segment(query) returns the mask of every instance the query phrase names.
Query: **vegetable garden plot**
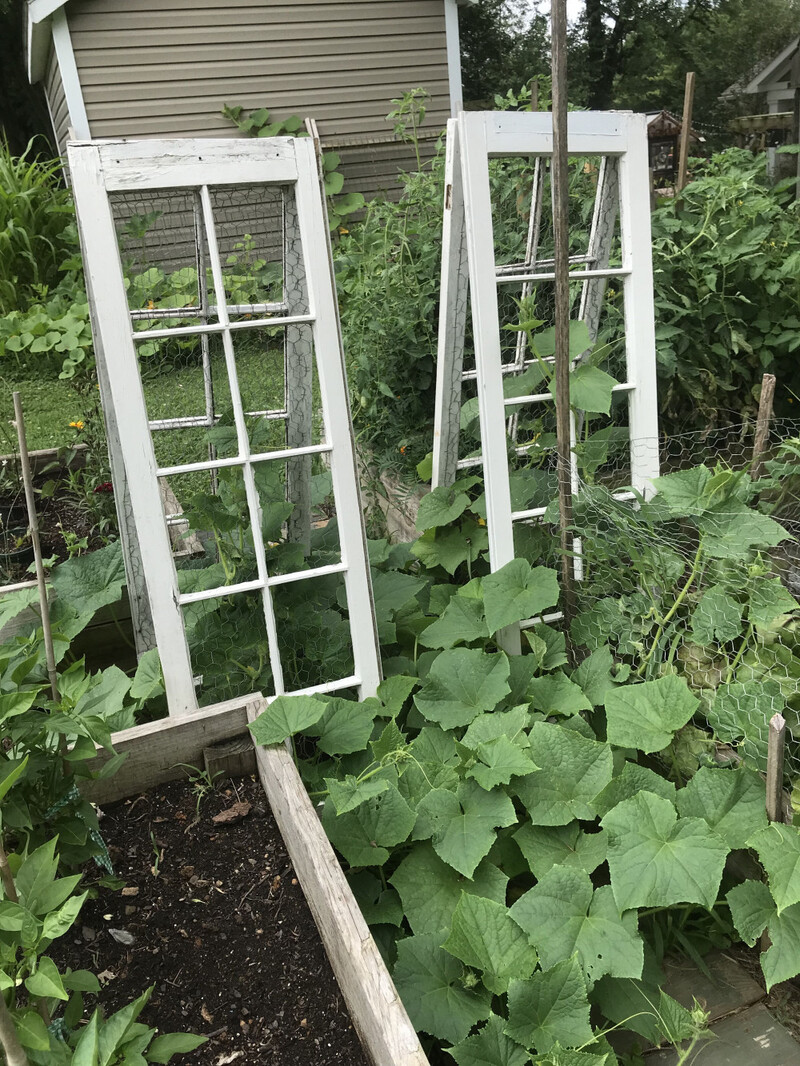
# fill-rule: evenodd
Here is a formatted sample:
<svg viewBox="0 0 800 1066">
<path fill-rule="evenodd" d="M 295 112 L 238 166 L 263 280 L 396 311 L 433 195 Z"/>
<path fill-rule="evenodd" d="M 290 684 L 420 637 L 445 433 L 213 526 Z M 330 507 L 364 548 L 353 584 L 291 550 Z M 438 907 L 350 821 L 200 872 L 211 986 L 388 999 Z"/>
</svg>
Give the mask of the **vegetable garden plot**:
<svg viewBox="0 0 800 1066">
<path fill-rule="evenodd" d="M 198 141 L 82 144 L 70 146 L 70 163 L 92 305 L 99 371 L 116 470 L 130 501 L 122 516 L 129 574 L 141 574 L 172 715 L 260 690 L 269 696 L 300 691 L 375 690 L 380 670 L 327 234 L 312 141 L 275 138 L 267 143 Z M 168 527 L 185 522 L 204 533 L 205 559 L 172 560 Z M 160 408 L 158 380 L 164 373 L 185 375 L 185 400 L 176 411 Z M 301 616 L 310 613 L 340 655 L 314 658 L 313 641 L 305 642 Z M 159 481 L 168 480 L 170 493 L 159 492 Z M 312 515 L 312 493 L 321 507 Z"/>
<path fill-rule="evenodd" d="M 450 486 L 471 467 L 483 468 L 491 564 L 494 571 L 514 557 L 515 526 L 540 518 L 555 495 L 555 423 L 553 410 L 552 235 L 548 158 L 553 152 L 550 114 L 492 114 L 463 114 L 449 124 L 433 485 Z M 571 274 L 574 320 L 571 327 L 573 488 L 577 492 L 583 472 L 581 453 L 598 467 L 621 436 L 629 441 L 630 485 L 645 493 L 657 471 L 657 429 L 646 137 L 643 117 L 624 113 L 570 114 L 569 149 L 573 162 L 572 185 L 591 183 L 597 187 L 592 218 L 571 217 Z M 467 287 L 472 305 L 474 368 L 464 362 Z M 516 186 L 514 203 L 494 202 L 494 189 Z"/>
</svg>

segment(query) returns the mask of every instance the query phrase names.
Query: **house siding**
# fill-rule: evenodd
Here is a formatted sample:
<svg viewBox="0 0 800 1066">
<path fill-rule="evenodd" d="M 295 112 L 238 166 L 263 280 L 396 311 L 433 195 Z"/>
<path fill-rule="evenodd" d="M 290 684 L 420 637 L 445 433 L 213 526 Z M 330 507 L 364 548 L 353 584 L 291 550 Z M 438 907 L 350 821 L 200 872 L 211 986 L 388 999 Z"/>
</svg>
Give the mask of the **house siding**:
<svg viewBox="0 0 800 1066">
<path fill-rule="evenodd" d="M 92 137 L 128 137 L 236 135 L 235 129 L 220 113 L 223 106 L 240 104 L 247 110 L 267 106 L 275 117 L 315 117 L 323 141 L 351 138 L 391 141 L 391 128 L 385 119 L 393 98 L 420 84 L 432 95 L 424 127 L 439 131 L 449 115 L 449 93 L 443 0 L 306 0 L 290 4 L 264 0 L 242 0 L 226 5 L 220 0 L 167 0 L 167 5 L 148 0 L 70 0 L 67 15 Z"/>
<path fill-rule="evenodd" d="M 60 155 L 64 153 L 70 122 L 65 92 L 54 49 L 51 48 L 44 82 L 45 92 L 49 107 L 57 148 Z"/>
</svg>

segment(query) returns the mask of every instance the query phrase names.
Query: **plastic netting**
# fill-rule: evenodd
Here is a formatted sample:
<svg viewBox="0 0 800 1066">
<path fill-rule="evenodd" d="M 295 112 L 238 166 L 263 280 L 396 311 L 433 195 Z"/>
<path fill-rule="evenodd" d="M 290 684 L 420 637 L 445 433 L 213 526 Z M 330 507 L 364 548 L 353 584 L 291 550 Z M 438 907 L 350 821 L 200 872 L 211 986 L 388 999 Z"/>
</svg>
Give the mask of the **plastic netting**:
<svg viewBox="0 0 800 1066">
<path fill-rule="evenodd" d="M 632 455 L 640 448 L 658 454 L 662 474 L 696 470 L 701 464 L 726 487 L 719 504 L 700 517 L 673 515 L 659 494 L 648 504 L 625 493 L 630 471 L 627 447 L 611 453 L 580 484 L 574 500 L 574 562 L 576 611 L 570 630 L 579 658 L 608 644 L 627 675 L 647 680 L 672 672 L 684 677 L 699 701 L 697 722 L 704 716 L 710 730 L 688 728 L 680 734 L 687 760 L 706 755 L 718 761 L 744 761 L 764 772 L 766 768 L 769 720 L 779 711 L 787 721 L 786 776 L 792 782 L 800 778 L 800 627 L 795 615 L 800 582 L 800 420 L 775 420 L 760 470 L 752 470 L 754 427 L 752 423 L 633 442 Z M 559 565 L 558 508 L 552 503 L 543 521 L 516 524 L 517 552 L 540 564 Z M 761 533 L 760 516 L 779 522 L 787 537 L 769 548 L 751 546 L 750 527 Z M 537 467 L 552 492 L 555 474 L 552 454 Z M 767 526 L 768 539 L 779 539 L 773 527 Z M 754 518 L 741 519 L 743 506 Z"/>
</svg>

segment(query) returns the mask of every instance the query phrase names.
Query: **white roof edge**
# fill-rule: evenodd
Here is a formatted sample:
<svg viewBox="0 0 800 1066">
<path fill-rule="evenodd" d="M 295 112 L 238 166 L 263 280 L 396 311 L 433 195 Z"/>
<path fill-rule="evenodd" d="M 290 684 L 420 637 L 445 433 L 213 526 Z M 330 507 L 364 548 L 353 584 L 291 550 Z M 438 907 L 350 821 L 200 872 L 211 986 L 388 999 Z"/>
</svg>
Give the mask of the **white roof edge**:
<svg viewBox="0 0 800 1066">
<path fill-rule="evenodd" d="M 52 14 L 66 4 L 68 0 L 26 0 L 27 12 L 26 43 L 26 62 L 29 81 L 33 83 L 40 81 L 44 76 L 50 37 L 45 24 Z M 475 5 L 479 0 L 455 0 L 459 6 Z"/>
<path fill-rule="evenodd" d="M 797 36 L 775 57 L 748 83 L 744 87 L 743 92 L 749 94 L 761 92 L 764 84 L 781 64 L 791 57 L 794 52 L 800 45 L 800 36 Z"/>
<path fill-rule="evenodd" d="M 68 0 L 27 0 L 29 20 L 35 24 L 44 21 L 65 4 Z"/>
<path fill-rule="evenodd" d="M 50 30 L 48 21 L 55 12 L 65 5 L 68 0 L 26 0 L 26 25 L 25 34 L 26 64 L 29 81 L 34 84 L 44 77 L 50 42 Z"/>
</svg>

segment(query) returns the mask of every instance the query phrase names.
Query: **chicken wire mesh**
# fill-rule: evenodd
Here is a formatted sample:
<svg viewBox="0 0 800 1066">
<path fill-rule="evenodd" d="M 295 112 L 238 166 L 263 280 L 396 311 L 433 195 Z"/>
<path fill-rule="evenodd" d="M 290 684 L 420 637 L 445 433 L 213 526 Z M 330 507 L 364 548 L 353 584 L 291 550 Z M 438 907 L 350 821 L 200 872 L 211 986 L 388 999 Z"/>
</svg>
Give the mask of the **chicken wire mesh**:
<svg viewBox="0 0 800 1066">
<path fill-rule="evenodd" d="M 796 599 L 800 594 L 800 420 L 775 419 L 757 479 L 751 480 L 755 424 L 741 423 L 703 432 L 677 433 L 648 440 L 625 441 L 583 464 L 574 506 L 575 613 L 569 632 L 580 659 L 608 645 L 616 661 L 618 678 L 649 680 L 669 672 L 684 677 L 699 702 L 696 722 L 706 721 L 708 729 L 686 726 L 670 753 L 677 774 L 703 760 L 743 762 L 766 771 L 769 720 L 778 712 L 787 720 L 785 777 L 793 784 L 800 779 L 800 626 Z M 515 524 L 516 552 L 539 564 L 559 566 L 558 509 L 554 501 L 555 457 L 550 450 L 535 468 L 541 477 L 542 498 L 549 493 L 549 508 L 543 520 Z M 651 500 L 621 498 L 630 482 L 630 458 L 643 450 L 659 461 L 662 475 L 684 472 L 687 493 L 702 488 L 711 502 L 693 507 L 687 496 L 686 514 L 676 516 L 664 491 Z M 778 521 L 784 532 L 761 520 Z"/>
<path fill-rule="evenodd" d="M 343 564 L 312 331 L 308 322 L 271 325 L 272 317 L 309 316 L 309 299 L 294 193 L 290 186 L 234 186 L 209 188 L 210 213 L 221 275 L 215 282 L 208 223 L 199 189 L 174 189 L 111 194 L 147 415 L 159 477 L 159 487 L 182 599 L 190 598 L 181 608 L 200 707 L 260 691 L 266 695 L 352 680 L 355 670 Z M 250 456 L 271 456 L 253 463 L 255 506 L 240 462 L 235 407 L 240 399 Z M 220 324 L 222 312 L 230 322 L 234 372 L 220 332 L 205 328 Z M 262 542 L 270 588 L 259 587 L 258 557 Z M 303 580 L 303 572 L 322 567 L 334 570 Z M 318 452 L 282 457 L 281 452 L 299 448 Z M 273 618 L 276 643 L 270 644 L 269 619 Z M 207 591 L 227 588 L 232 591 L 203 598 Z"/>
</svg>

